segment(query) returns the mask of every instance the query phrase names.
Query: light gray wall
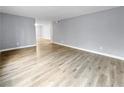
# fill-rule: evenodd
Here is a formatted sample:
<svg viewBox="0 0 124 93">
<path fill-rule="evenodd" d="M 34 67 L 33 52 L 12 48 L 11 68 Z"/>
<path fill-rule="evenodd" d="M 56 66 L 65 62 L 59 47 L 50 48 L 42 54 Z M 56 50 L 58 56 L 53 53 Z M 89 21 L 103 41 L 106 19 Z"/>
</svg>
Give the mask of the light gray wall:
<svg viewBox="0 0 124 93">
<path fill-rule="evenodd" d="M 98 52 L 105 53 L 120 57 L 124 57 L 124 7 L 117 7 L 119 8 L 114 8 L 110 10 L 99 12 L 91 14 L 84 15 L 77 17 L 69 19 L 66 19 L 60 22 L 61 23 L 55 23 L 54 21 L 53 28 L 53 41 L 56 42 L 81 48 Z"/>
<path fill-rule="evenodd" d="M 35 20 L 31 18 L 19 16 L 13 15 L 2 13 L 2 26 L 3 24 L 2 29 L 2 49 L 6 49 L 11 48 L 20 47 L 24 46 L 33 45 L 36 43 L 35 25 L 33 24 L 35 24 Z"/>
<path fill-rule="evenodd" d="M 1 36 L 2 32 L 2 16 L 0 12 L 0 51 L 2 48 L 2 34 Z"/>
</svg>

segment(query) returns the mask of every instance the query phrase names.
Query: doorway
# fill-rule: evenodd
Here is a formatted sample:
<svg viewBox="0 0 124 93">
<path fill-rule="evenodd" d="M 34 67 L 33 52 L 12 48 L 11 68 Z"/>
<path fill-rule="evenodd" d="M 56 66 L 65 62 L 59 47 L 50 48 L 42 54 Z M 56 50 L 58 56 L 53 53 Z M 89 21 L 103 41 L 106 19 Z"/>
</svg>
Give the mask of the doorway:
<svg viewBox="0 0 124 93">
<path fill-rule="evenodd" d="M 36 40 L 38 41 L 40 39 L 44 39 L 52 41 L 52 22 L 41 22 L 43 23 L 39 23 L 35 25 L 36 31 Z"/>
</svg>

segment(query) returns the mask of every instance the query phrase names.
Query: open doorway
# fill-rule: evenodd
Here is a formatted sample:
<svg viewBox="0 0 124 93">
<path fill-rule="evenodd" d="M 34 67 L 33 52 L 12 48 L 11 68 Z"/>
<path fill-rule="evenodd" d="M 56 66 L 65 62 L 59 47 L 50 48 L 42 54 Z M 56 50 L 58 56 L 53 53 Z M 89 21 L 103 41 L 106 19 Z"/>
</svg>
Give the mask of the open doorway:
<svg viewBox="0 0 124 93">
<path fill-rule="evenodd" d="M 41 57 L 42 54 L 41 50 L 44 45 L 48 45 L 52 43 L 52 33 L 53 31 L 52 28 L 53 30 L 52 23 L 53 22 L 45 21 L 46 22 L 42 21 L 38 22 L 40 21 L 36 21 L 35 27 L 36 33 L 36 47 L 37 45 L 36 49 L 37 53 L 37 57 Z M 50 46 L 51 48 L 53 47 L 51 46 Z"/>
<path fill-rule="evenodd" d="M 41 51 L 43 46 L 48 45 L 52 43 L 52 22 L 46 21 L 36 21 L 35 27 L 36 33 L 36 47 L 37 45 L 36 49 L 37 53 L 36 51 L 37 55 L 37 58 L 41 57 L 42 53 Z M 51 46 L 50 46 L 51 48 L 53 47 Z"/>
<path fill-rule="evenodd" d="M 40 40 L 38 39 L 42 38 L 42 32 L 43 28 L 42 30 L 42 25 L 38 25 L 40 24 L 36 25 L 36 40 Z"/>
<path fill-rule="evenodd" d="M 35 29 L 36 27 L 36 38 L 37 42 L 40 40 L 44 40 L 42 39 L 50 41 L 51 43 L 52 39 L 52 22 L 48 21 L 41 21 L 39 22 L 40 21 L 36 22 Z"/>
</svg>

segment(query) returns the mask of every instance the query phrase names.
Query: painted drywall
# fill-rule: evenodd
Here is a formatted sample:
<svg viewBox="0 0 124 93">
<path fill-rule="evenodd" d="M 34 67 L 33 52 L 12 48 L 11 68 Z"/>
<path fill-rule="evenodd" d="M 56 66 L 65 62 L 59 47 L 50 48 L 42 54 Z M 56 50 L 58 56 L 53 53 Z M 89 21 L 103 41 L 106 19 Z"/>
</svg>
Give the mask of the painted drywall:
<svg viewBox="0 0 124 93">
<path fill-rule="evenodd" d="M 50 21 L 45 21 L 40 20 L 36 21 L 36 26 L 35 24 L 37 35 L 38 40 L 40 38 L 48 39 L 51 40 L 52 24 L 52 22 Z"/>
<path fill-rule="evenodd" d="M 22 47 L 36 44 L 36 40 L 35 27 L 35 20 L 32 18 L 25 17 L 13 15 L 2 13 L 2 35 L 1 33 L 2 37 L 2 49 L 7 49 L 11 48 Z"/>
<path fill-rule="evenodd" d="M 122 57 L 124 58 L 124 7 L 119 7 L 117 8 L 116 8 L 104 11 L 91 14 L 84 15 L 77 17 L 63 20 L 59 22 L 54 22 L 53 27 L 53 42 L 61 43 L 67 45 L 76 47 L 84 49 L 98 52 L 108 54 L 115 56 Z"/>
<path fill-rule="evenodd" d="M 2 14 L 0 12 L 0 51 L 2 48 L 2 15 L 1 17 Z"/>
</svg>

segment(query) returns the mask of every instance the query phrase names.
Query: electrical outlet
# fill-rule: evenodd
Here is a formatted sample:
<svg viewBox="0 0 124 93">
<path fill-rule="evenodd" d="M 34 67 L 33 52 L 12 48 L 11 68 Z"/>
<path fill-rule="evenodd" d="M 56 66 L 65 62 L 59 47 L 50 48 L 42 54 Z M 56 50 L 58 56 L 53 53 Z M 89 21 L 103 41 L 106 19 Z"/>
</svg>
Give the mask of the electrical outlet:
<svg viewBox="0 0 124 93">
<path fill-rule="evenodd" d="M 101 46 L 98 48 L 101 50 L 103 50 L 103 47 Z"/>
<path fill-rule="evenodd" d="M 16 44 L 18 47 L 20 45 L 18 41 Z"/>
<path fill-rule="evenodd" d="M 61 43 L 64 43 L 63 39 L 62 41 L 61 39 Z"/>
</svg>

